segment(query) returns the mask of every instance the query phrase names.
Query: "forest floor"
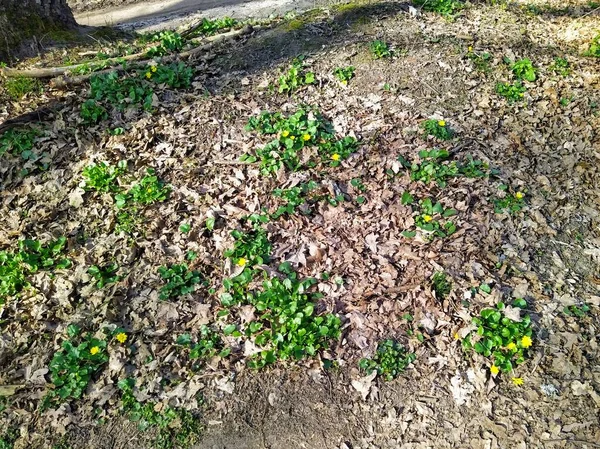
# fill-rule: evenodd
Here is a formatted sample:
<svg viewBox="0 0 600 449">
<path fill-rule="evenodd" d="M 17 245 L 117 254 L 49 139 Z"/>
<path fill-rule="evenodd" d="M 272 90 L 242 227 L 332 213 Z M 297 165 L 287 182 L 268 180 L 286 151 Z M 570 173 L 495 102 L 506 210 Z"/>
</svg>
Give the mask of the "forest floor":
<svg viewBox="0 0 600 449">
<path fill-rule="evenodd" d="M 93 55 L 78 72 L 101 69 L 108 55 L 147 51 L 152 60 L 73 84 L 17 78 L 2 78 L 0 116 L 13 126 L 0 125 L 0 414 L 0 448 L 362 448 L 549 448 L 597 448 L 600 441 L 600 358 L 598 348 L 600 292 L 600 16 L 596 4 L 578 2 L 469 5 L 450 16 L 392 1 L 344 4 L 262 23 L 249 33 L 172 64 L 161 58 L 171 50 L 186 51 L 177 34 L 118 38 L 103 29 L 88 44 L 56 49 L 15 68 L 70 65 Z M 199 30 L 208 34 L 235 23 L 210 21 Z M 446 0 L 433 4 L 460 5 Z"/>
</svg>

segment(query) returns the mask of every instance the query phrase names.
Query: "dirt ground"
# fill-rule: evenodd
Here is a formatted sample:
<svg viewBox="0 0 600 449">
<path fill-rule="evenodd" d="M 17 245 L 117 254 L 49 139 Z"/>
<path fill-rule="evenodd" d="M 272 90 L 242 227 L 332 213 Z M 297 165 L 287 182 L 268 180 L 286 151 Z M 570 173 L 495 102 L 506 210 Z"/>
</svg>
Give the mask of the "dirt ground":
<svg viewBox="0 0 600 449">
<path fill-rule="evenodd" d="M 0 385 L 23 385 L 7 398 L 0 423 L 20 429 L 14 448 L 151 448 L 154 432 L 140 430 L 121 413 L 116 382 L 131 373 L 141 380 L 140 398 L 196 411 L 205 428 L 194 448 L 477 449 L 596 448 L 600 441 L 600 359 L 598 354 L 600 274 L 600 59 L 583 55 L 600 28 L 599 10 L 586 2 L 536 3 L 503 5 L 472 4 L 451 21 L 433 13 L 413 14 L 403 2 L 358 3 L 312 11 L 214 50 L 190 63 L 196 72 L 192 89 L 160 91 L 154 113 L 113 116 L 109 125 L 126 127 L 124 135 L 108 136 L 105 124 L 81 128 L 78 108 L 88 86 L 47 90 L 29 103 L 4 102 L 0 116 L 8 119 L 63 98 L 63 108 L 46 120 L 46 133 L 35 150 L 47 154 L 51 167 L 22 179 L 18 174 L 22 161 L 4 159 L 1 166 L 0 245 L 13 248 L 19 236 L 69 236 L 74 267 L 51 277 L 44 274 L 35 279 L 36 295 L 1 308 Z M 210 361 L 200 373 L 189 370 L 188 360 L 174 349 L 173 339 L 182 332 L 196 332 L 203 322 L 219 323 L 220 302 L 208 287 L 219 289 L 227 271 L 223 255 L 244 215 L 275 207 L 273 189 L 308 179 L 339 186 L 352 199 L 360 194 L 350 182 L 358 177 L 364 183 L 366 203 L 317 204 L 312 214 L 282 217 L 266 226 L 274 248 L 271 269 L 288 260 L 302 276 L 332 275 L 317 286 L 326 295 L 319 307 L 342 318 L 342 335 L 327 351 L 296 363 L 282 362 L 258 371 L 246 368 L 243 344 L 230 339 L 234 357 Z M 238 163 L 239 157 L 266 143 L 244 129 L 249 118 L 264 110 L 292 112 L 302 104 L 317 106 L 341 135 L 354 135 L 361 143 L 359 150 L 340 165 L 263 177 L 255 165 Z M 67 324 L 74 321 L 97 327 L 112 322 L 126 329 L 136 351 L 112 346 L 109 366 L 93 380 L 82 400 L 41 413 L 37 407 L 49 384 L 45 370 Z M 168 201 L 146 211 L 145 236 L 116 234 L 110 197 L 85 194 L 80 187 L 82 169 L 95 160 L 115 161 L 129 158 L 139 172 L 151 165 L 174 189 Z M 509 375 L 491 376 L 489 360 L 462 349 L 461 342 L 472 328 L 472 319 L 481 309 L 524 297 L 533 322 L 534 342 L 526 362 L 513 374 L 525 382 L 514 386 Z M 414 162 L 420 149 L 444 147 L 459 161 L 470 155 L 497 170 L 496 176 L 452 179 L 446 187 L 411 181 L 398 162 L 398 155 Z M 419 197 L 429 195 L 457 210 L 457 232 L 445 240 L 406 239 L 401 233 L 411 226 L 411 211 L 400 199 L 405 191 Z M 210 284 L 175 303 L 158 300 L 158 266 L 180 260 L 191 249 L 198 254 L 198 263 Z M 393 382 L 367 375 L 358 368 L 360 358 L 373 356 L 378 340 L 395 338 L 416 354 L 416 360 Z M 495 93 L 496 83 L 512 79 L 506 60 L 531 59 L 537 69 L 537 80 L 527 83 L 522 101 L 511 103 Z M 94 261 L 110 258 L 119 259 L 129 274 L 112 288 L 96 291 L 87 284 L 84 269 Z M 318 81 L 288 96 L 270 87 L 300 54 Z M 456 131 L 457 138 L 446 143 L 424 138 L 420 125 L 425 119 L 446 120 Z M 495 212 L 500 184 L 525 195 L 524 209 L 513 214 Z M 440 300 L 432 290 L 431 276 L 441 270 L 453 281 L 450 295 Z M 373 60 L 368 46 L 376 38 L 390 43 L 394 57 Z M 183 222 L 199 230 L 212 214 L 220 218 L 213 234 L 194 230 L 188 237 L 178 230 Z M 334 68 L 354 65 L 356 75 L 345 87 L 334 78 Z M 552 69 L 556 57 L 568 59 L 572 71 L 564 77 Z M 478 71 L 472 55 L 488 54 L 486 71 Z M 585 305 L 591 309 L 580 316 L 565 313 L 565 307 Z"/>
</svg>

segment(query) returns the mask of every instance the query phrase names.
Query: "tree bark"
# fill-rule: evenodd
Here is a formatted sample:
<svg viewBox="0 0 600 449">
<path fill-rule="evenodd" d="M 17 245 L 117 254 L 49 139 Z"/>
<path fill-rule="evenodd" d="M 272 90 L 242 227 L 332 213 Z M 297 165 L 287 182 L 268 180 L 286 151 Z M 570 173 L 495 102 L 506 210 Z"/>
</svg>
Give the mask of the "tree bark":
<svg viewBox="0 0 600 449">
<path fill-rule="evenodd" d="M 65 0 L 0 0 L 0 62 L 12 59 L 23 52 L 30 53 L 37 51 L 37 44 L 41 36 L 75 28 L 76 23 L 71 10 Z"/>
</svg>

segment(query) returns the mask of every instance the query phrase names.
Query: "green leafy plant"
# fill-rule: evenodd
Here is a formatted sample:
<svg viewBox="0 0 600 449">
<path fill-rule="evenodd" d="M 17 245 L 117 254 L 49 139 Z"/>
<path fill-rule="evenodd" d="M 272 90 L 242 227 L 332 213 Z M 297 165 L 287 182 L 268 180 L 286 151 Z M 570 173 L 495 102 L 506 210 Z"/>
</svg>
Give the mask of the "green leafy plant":
<svg viewBox="0 0 600 449">
<path fill-rule="evenodd" d="M 294 60 L 289 70 L 278 79 L 279 88 L 278 89 L 279 93 L 291 93 L 302 86 L 312 84 L 315 82 L 315 77 L 314 72 L 306 71 L 304 66 L 303 59 L 300 57 Z"/>
<path fill-rule="evenodd" d="M 582 318 L 588 314 L 590 310 L 590 306 L 586 303 L 583 303 L 579 305 L 573 305 L 567 306 L 563 308 L 563 312 L 565 315 L 579 317 L 577 318 Z"/>
<path fill-rule="evenodd" d="M 450 18 L 454 16 L 464 8 L 464 3 L 459 0 L 414 0 L 415 4 L 420 6 L 426 11 L 435 12 L 443 16 Z"/>
<path fill-rule="evenodd" d="M 257 265 L 261 265 L 269 262 L 272 247 L 267 237 L 266 231 L 260 227 L 256 227 L 248 232 L 243 232 L 235 229 L 231 234 L 235 240 L 233 248 L 225 251 L 224 256 L 230 258 L 237 265 L 243 267 L 247 265 L 251 267 Z"/>
<path fill-rule="evenodd" d="M 203 324 L 200 328 L 200 334 L 196 343 L 193 343 L 191 334 L 182 334 L 177 338 L 176 343 L 181 346 L 189 349 L 189 356 L 191 360 L 201 359 L 204 360 L 209 359 L 218 355 L 220 357 L 227 357 L 231 351 L 229 347 L 225 348 L 223 343 L 218 333 L 208 326 Z"/>
<path fill-rule="evenodd" d="M 522 210 L 525 205 L 525 195 L 521 192 L 516 192 L 513 194 L 508 193 L 508 186 L 503 184 L 499 186 L 499 190 L 507 192 L 504 196 L 493 200 L 495 213 L 506 213 L 513 214 L 518 212 Z"/>
<path fill-rule="evenodd" d="M 436 272 L 432 277 L 432 288 L 435 293 L 437 299 L 442 300 L 446 298 L 450 293 L 452 289 L 452 281 L 448 280 L 447 275 L 443 272 Z"/>
<path fill-rule="evenodd" d="M 493 364 L 491 369 L 492 373 L 500 371 L 507 373 L 513 371 L 515 366 L 524 363 L 527 356 L 528 348 L 533 344 L 531 321 L 530 315 L 521 312 L 518 320 L 506 315 L 506 307 L 501 301 L 495 308 L 483 309 L 478 317 L 473 317 L 473 323 L 478 329 L 470 333 L 463 339 L 462 345 L 465 350 L 473 350 L 484 357 L 492 359 Z M 528 304 L 522 299 L 518 299 L 513 302 L 512 307 L 523 309 Z"/>
<path fill-rule="evenodd" d="M 40 131 L 34 128 L 11 128 L 0 135 L 0 156 L 6 153 L 9 153 L 15 156 L 26 154 L 31 151 L 34 145 L 36 137 L 40 136 Z"/>
<path fill-rule="evenodd" d="M 152 42 L 158 44 L 147 50 L 147 57 L 163 56 L 169 53 L 177 52 L 183 49 L 184 41 L 182 37 L 179 33 L 168 30 L 165 30 L 147 35 L 142 37 L 142 42 Z"/>
<path fill-rule="evenodd" d="M 321 294 L 309 292 L 309 288 L 318 282 L 311 278 L 300 281 L 296 280 L 296 275 L 290 271 L 288 267 L 279 267 L 289 275 L 284 281 L 276 277 L 263 281 L 262 290 L 254 292 L 249 298 L 249 302 L 254 306 L 257 312 L 257 320 L 248 323 L 245 331 L 246 335 L 252 338 L 256 345 L 265 349 L 251 359 L 248 364 L 251 368 L 259 368 L 279 360 L 296 359 L 315 355 L 318 350 L 328 347 L 330 340 L 339 338 L 341 322 L 338 316 L 331 314 L 318 314 L 315 307 L 315 301 L 320 298 Z"/>
<path fill-rule="evenodd" d="M 187 264 L 176 264 L 169 266 L 161 266 L 158 270 L 160 276 L 166 283 L 160 290 L 159 299 L 164 300 L 173 299 L 193 292 L 201 281 L 200 274 L 196 271 L 189 270 Z"/>
<path fill-rule="evenodd" d="M 63 341 L 60 348 L 54 355 L 49 365 L 50 374 L 54 389 L 50 391 L 45 399 L 45 404 L 49 405 L 66 401 L 70 399 L 77 399 L 81 397 L 93 376 L 102 369 L 108 360 L 106 349 L 107 344 L 105 340 L 99 339 L 88 333 L 82 333 L 77 325 L 71 325 L 67 327 L 68 338 Z"/>
<path fill-rule="evenodd" d="M 594 37 L 590 43 L 588 50 L 583 54 L 586 56 L 590 56 L 600 58 L 600 34 L 598 34 L 598 35 Z"/>
<path fill-rule="evenodd" d="M 375 40 L 370 43 L 369 49 L 374 59 L 381 59 L 390 57 L 394 54 L 390 49 L 387 43 L 381 40 Z"/>
<path fill-rule="evenodd" d="M 120 191 L 121 187 L 118 182 L 118 178 L 124 174 L 127 165 L 126 161 L 120 161 L 116 167 L 104 162 L 87 166 L 83 171 L 84 187 L 87 190 L 92 190 L 107 193 L 114 193 Z"/>
<path fill-rule="evenodd" d="M 423 122 L 422 126 L 426 134 L 437 138 L 441 140 L 449 140 L 453 138 L 454 132 L 447 124 L 445 120 L 430 119 Z"/>
<path fill-rule="evenodd" d="M 140 181 L 134 184 L 126 194 L 115 195 L 116 203 L 119 208 L 124 207 L 126 204 L 131 203 L 138 205 L 147 205 L 166 200 L 170 192 L 170 187 L 166 185 L 158 178 L 154 169 L 148 167 L 147 174 Z"/>
<path fill-rule="evenodd" d="M 99 74 L 95 75 L 90 78 L 90 99 L 94 100 L 100 103 L 104 102 L 112 105 L 122 110 L 131 105 L 142 105 L 145 110 L 152 110 L 152 104 L 153 90 L 150 83 L 144 82 L 143 78 L 128 76 L 120 77 L 117 71 L 104 74 Z"/>
<path fill-rule="evenodd" d="M 565 77 L 571 74 L 571 67 L 569 62 L 566 58 L 556 57 L 554 59 L 554 63 L 550 66 L 550 70 L 560 75 Z"/>
<path fill-rule="evenodd" d="M 222 17 L 224 18 L 216 19 L 212 20 L 207 18 L 203 18 L 201 22 L 192 28 L 192 30 L 189 34 L 190 37 L 201 35 L 207 36 L 212 35 L 223 29 L 231 28 L 235 27 L 239 25 L 239 21 L 230 17 Z"/>
<path fill-rule="evenodd" d="M 58 240 L 51 241 L 44 245 L 38 240 L 26 239 L 19 241 L 19 257 L 22 263 L 26 264 L 29 272 L 34 273 L 40 270 L 59 269 L 64 269 L 71 266 L 71 261 L 67 258 L 60 257 L 65 250 L 67 241 L 66 237 L 60 237 Z"/>
<path fill-rule="evenodd" d="M 410 177 L 412 181 L 420 181 L 426 183 L 434 181 L 441 187 L 445 187 L 449 179 L 454 177 L 463 176 L 473 178 L 486 176 L 489 170 L 489 166 L 485 163 L 479 160 L 474 160 L 469 154 L 464 162 L 451 161 L 447 161 L 450 155 L 446 149 L 435 149 L 428 150 L 421 150 L 419 153 L 420 163 L 415 162 L 411 163 L 402 156 L 399 156 L 398 159 L 404 167 L 410 170 Z"/>
<path fill-rule="evenodd" d="M 194 72 L 192 68 L 181 62 L 168 65 L 151 65 L 146 71 L 144 75 L 146 79 L 148 79 L 157 84 L 165 84 L 172 88 L 188 88 L 191 84 L 194 74 Z"/>
<path fill-rule="evenodd" d="M 355 71 L 355 67 L 351 66 L 347 66 L 349 67 L 340 67 L 335 69 L 333 73 L 334 73 L 334 75 L 343 85 L 347 85 L 350 80 L 354 77 Z"/>
<path fill-rule="evenodd" d="M 202 429 L 201 419 L 189 411 L 182 408 L 163 407 L 158 411 L 155 403 L 148 401 L 142 404 L 137 400 L 134 394 L 135 381 L 130 378 L 119 380 L 118 386 L 121 391 L 122 408 L 132 422 L 136 422 L 139 430 L 144 431 L 157 428 L 158 433 L 153 445 L 158 449 L 188 448 L 193 446 L 197 441 Z"/>
<path fill-rule="evenodd" d="M 119 268 L 118 264 L 113 262 L 113 263 L 106 264 L 101 266 L 94 265 L 88 268 L 88 273 L 95 279 L 96 283 L 96 287 L 100 289 L 107 285 L 109 285 L 119 281 L 120 277 L 117 273 Z"/>
<path fill-rule="evenodd" d="M 16 101 L 20 100 L 28 94 L 41 91 L 41 83 L 37 79 L 20 76 L 7 78 L 3 82 L 4 89 L 10 98 Z"/>
<path fill-rule="evenodd" d="M 3 305 L 8 297 L 15 296 L 27 285 L 25 268 L 21 265 L 21 260 L 18 254 L 16 255 L 6 251 L 2 251 L 0 254 L 0 305 Z"/>
<path fill-rule="evenodd" d="M 473 63 L 477 71 L 484 73 L 488 73 L 492 70 L 490 64 L 492 60 L 492 55 L 488 52 L 484 52 L 480 54 L 473 52 L 471 48 L 467 55 L 467 56 Z"/>
<path fill-rule="evenodd" d="M 81 107 L 80 115 L 84 122 L 84 123 L 93 124 L 97 123 L 102 120 L 108 119 L 108 113 L 106 109 L 95 100 L 91 99 L 84 102 Z"/>
<path fill-rule="evenodd" d="M 505 83 L 501 82 L 497 83 L 495 89 L 497 94 L 505 98 L 510 102 L 514 102 L 523 100 L 524 94 L 527 90 L 520 81 L 517 81 L 513 83 Z"/>
<path fill-rule="evenodd" d="M 314 197 L 311 193 L 315 191 L 318 187 L 318 184 L 314 181 L 309 181 L 308 183 L 304 183 L 288 189 L 276 189 L 273 191 L 273 195 L 284 200 L 286 205 L 279 206 L 275 212 L 271 214 L 271 218 L 276 219 L 286 214 L 289 215 L 293 214 L 298 208 L 304 205 Z M 304 213 L 310 213 L 310 210 L 304 208 Z"/>
<path fill-rule="evenodd" d="M 536 70 L 532 64 L 531 60 L 527 59 L 517 60 L 513 65 L 512 63 L 511 69 L 516 78 L 520 80 L 526 80 L 533 83 L 536 79 Z"/>
<path fill-rule="evenodd" d="M 19 436 L 19 432 L 17 428 L 10 428 L 3 431 L 0 435 L 0 449 L 13 449 L 14 443 L 18 440 Z"/>
<path fill-rule="evenodd" d="M 261 165 L 261 172 L 266 175 L 277 172 L 282 165 L 290 170 L 295 171 L 303 167 L 301 160 L 301 153 L 305 147 L 316 146 L 322 161 L 327 162 L 332 166 L 336 166 L 358 148 L 358 141 L 352 137 L 348 136 L 337 140 L 331 123 L 326 120 L 315 110 L 300 108 L 292 115 L 285 117 L 279 113 L 264 112 L 257 117 L 251 117 L 246 127 L 247 131 L 256 131 L 265 135 L 278 135 L 275 139 L 256 151 L 257 157 L 246 155 L 242 160 L 255 161 L 260 157 Z M 307 161 L 306 166 L 314 166 L 315 162 Z"/>
<path fill-rule="evenodd" d="M 402 345 L 392 339 L 387 339 L 379 342 L 375 355 L 372 359 L 366 358 L 361 359 L 358 366 L 369 375 L 376 371 L 378 375 L 383 376 L 385 380 L 390 381 L 396 378 L 416 359 L 416 355 L 406 350 Z"/>
<path fill-rule="evenodd" d="M 457 214 L 456 209 L 445 209 L 440 202 L 433 203 L 431 199 L 427 198 L 419 201 L 418 206 L 413 206 L 413 210 L 416 214 L 414 217 L 415 225 L 425 233 L 426 238 L 431 239 L 436 237 L 443 238 L 452 235 L 456 230 L 456 226 L 453 221 L 447 219 Z M 414 204 L 414 198 L 406 191 L 402 197 L 402 204 L 407 205 Z M 416 236 L 416 231 L 410 231 L 408 230 L 401 233 L 406 237 L 410 238 Z"/>
</svg>

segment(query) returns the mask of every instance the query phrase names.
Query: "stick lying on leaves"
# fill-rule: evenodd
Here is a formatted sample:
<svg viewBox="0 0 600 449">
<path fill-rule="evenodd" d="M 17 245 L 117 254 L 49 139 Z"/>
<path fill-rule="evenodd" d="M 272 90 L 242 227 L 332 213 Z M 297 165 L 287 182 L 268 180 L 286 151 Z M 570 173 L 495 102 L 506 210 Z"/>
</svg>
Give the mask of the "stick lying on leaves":
<svg viewBox="0 0 600 449">
<path fill-rule="evenodd" d="M 84 66 L 86 64 L 79 64 L 67 66 L 20 70 L 16 69 L 6 68 L 0 69 L 0 75 L 8 77 L 18 77 L 20 76 L 32 78 L 50 78 L 60 76 Z M 249 25 L 240 29 L 202 39 L 199 41 L 208 43 L 178 54 L 172 54 L 160 59 L 166 61 L 178 58 L 187 58 L 210 48 L 217 43 L 251 33 L 255 28 Z M 101 62 L 111 65 L 117 66 L 123 62 L 134 61 L 139 61 L 147 57 L 146 52 L 107 59 Z M 83 82 L 96 73 L 101 73 L 114 70 L 114 68 L 109 68 L 106 70 L 100 71 L 85 75 L 65 78 L 65 80 L 57 82 L 57 86 L 68 84 L 67 79 L 74 83 Z M 143 60 L 139 65 L 143 65 Z M 150 61 L 147 58 L 145 62 Z M 194 42 L 194 39 L 189 42 Z"/>
</svg>

